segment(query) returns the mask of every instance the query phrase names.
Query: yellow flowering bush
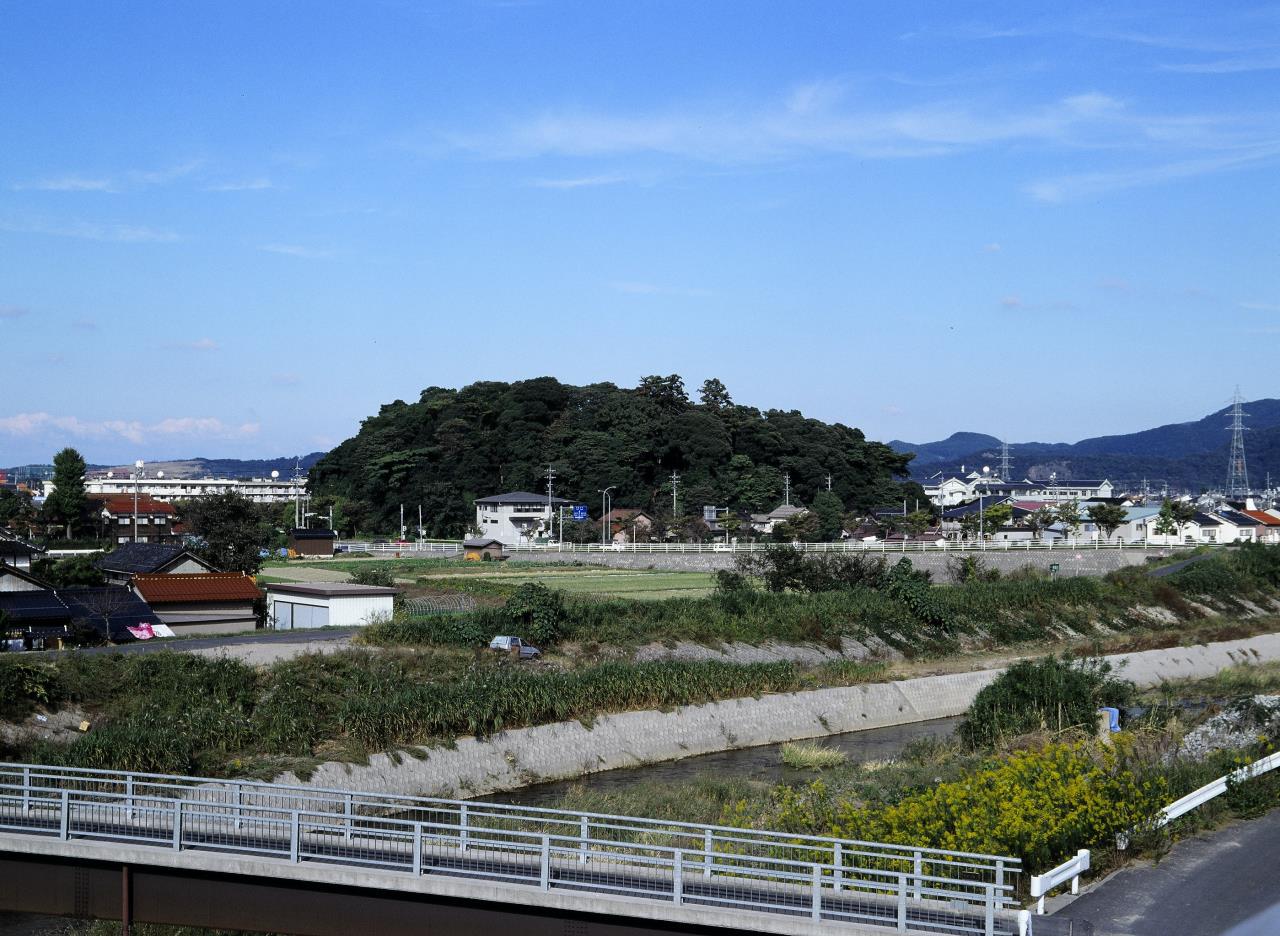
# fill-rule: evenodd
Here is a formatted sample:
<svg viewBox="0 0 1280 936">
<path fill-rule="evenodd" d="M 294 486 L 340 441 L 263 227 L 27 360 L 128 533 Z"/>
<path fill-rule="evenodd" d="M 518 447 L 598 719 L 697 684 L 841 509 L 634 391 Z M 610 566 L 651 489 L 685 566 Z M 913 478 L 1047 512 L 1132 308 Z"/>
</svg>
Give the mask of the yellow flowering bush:
<svg viewBox="0 0 1280 936">
<path fill-rule="evenodd" d="M 886 807 L 866 808 L 846 804 L 835 808 L 832 834 L 843 837 L 1019 857 L 1028 873 L 1039 873 L 1070 857 L 1079 848 L 1113 843 L 1115 834 L 1133 828 L 1150 818 L 1168 799 L 1167 785 L 1160 776 L 1141 781 L 1119 762 L 1115 752 L 1081 743 L 1049 745 L 1041 749 L 1016 752 L 952 782 L 942 783 Z"/>
</svg>

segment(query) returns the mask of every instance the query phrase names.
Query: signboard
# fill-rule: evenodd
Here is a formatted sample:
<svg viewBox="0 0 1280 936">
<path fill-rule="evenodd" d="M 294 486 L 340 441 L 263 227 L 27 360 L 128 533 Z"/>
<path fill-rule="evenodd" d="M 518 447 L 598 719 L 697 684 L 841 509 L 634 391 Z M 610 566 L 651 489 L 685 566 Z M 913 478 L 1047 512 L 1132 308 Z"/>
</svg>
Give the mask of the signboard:
<svg viewBox="0 0 1280 936">
<path fill-rule="evenodd" d="M 588 519 L 588 508 L 584 505 L 575 505 L 572 509 L 572 519 L 575 521 L 580 521 Z"/>
<path fill-rule="evenodd" d="M 1050 574 L 1055 574 L 1059 572 L 1060 567 L 1059 563 L 1051 563 L 1049 567 Z"/>
<path fill-rule="evenodd" d="M 710 523 L 715 521 L 717 517 L 717 507 L 710 505 L 704 505 L 703 510 L 703 521 Z"/>
</svg>

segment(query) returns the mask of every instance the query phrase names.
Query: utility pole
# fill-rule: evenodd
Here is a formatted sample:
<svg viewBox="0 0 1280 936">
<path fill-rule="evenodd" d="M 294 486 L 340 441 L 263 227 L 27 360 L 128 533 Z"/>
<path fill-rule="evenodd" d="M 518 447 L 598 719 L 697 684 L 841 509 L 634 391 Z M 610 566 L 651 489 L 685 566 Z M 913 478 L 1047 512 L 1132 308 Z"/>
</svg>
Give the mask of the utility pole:
<svg viewBox="0 0 1280 936">
<path fill-rule="evenodd" d="M 1247 415 L 1242 408 L 1243 400 L 1237 385 L 1230 413 L 1232 420 L 1230 428 L 1232 432 L 1232 444 L 1229 460 L 1227 486 L 1227 496 L 1233 498 L 1248 496 L 1249 486 L 1244 445 L 1244 437 L 1245 427 L 1242 419 Z"/>
<path fill-rule="evenodd" d="M 418 539 L 420 543 L 423 538 L 423 530 L 422 507 L 419 503 L 418 508 Z"/>
<path fill-rule="evenodd" d="M 790 506 L 790 477 L 789 472 L 784 474 L 784 503 L 786 506 Z"/>
<path fill-rule="evenodd" d="M 826 476 L 826 488 L 827 492 L 832 492 L 832 475 L 829 471 Z"/>
<path fill-rule="evenodd" d="M 404 519 L 404 506 L 402 502 L 400 505 L 400 530 L 399 539 L 403 541 L 405 537 L 406 531 Z"/>
<path fill-rule="evenodd" d="M 677 494 L 680 477 L 677 471 L 673 470 L 671 476 L 672 499 L 673 521 L 678 515 L 678 501 Z"/>
<path fill-rule="evenodd" d="M 545 476 L 547 479 L 547 512 L 546 521 L 548 532 L 548 537 L 554 534 L 554 520 L 552 507 L 553 497 L 553 485 L 556 474 L 553 465 L 549 464 Z"/>
</svg>

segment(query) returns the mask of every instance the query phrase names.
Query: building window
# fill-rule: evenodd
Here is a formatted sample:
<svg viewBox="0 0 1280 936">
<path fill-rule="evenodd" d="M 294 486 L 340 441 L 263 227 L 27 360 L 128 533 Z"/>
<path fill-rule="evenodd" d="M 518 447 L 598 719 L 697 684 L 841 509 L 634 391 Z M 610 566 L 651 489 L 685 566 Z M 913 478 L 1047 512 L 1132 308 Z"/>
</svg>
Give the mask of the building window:
<svg viewBox="0 0 1280 936">
<path fill-rule="evenodd" d="M 130 541 L 130 538 L 126 536 L 119 536 L 116 541 L 120 544 L 126 543 Z"/>
<path fill-rule="evenodd" d="M 141 525 L 149 524 L 151 520 L 147 517 L 143 516 L 138 518 L 138 524 Z"/>
<path fill-rule="evenodd" d="M 132 517 L 125 516 L 117 518 L 119 524 L 123 525 L 127 525 L 131 523 Z"/>
</svg>

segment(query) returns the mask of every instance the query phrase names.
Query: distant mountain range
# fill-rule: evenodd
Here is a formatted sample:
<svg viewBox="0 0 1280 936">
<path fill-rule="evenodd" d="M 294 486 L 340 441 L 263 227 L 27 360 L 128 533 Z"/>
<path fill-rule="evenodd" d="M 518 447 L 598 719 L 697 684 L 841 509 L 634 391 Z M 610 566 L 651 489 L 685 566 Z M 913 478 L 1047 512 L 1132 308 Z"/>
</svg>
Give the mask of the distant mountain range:
<svg viewBox="0 0 1280 936">
<path fill-rule="evenodd" d="M 1165 484 L 1181 490 L 1215 489 L 1225 485 L 1230 447 L 1230 406 L 1195 421 L 1167 425 L 1128 434 L 1089 438 L 1076 443 L 1010 442 L 1013 476 L 1041 479 L 1056 471 L 1060 478 L 1107 478 L 1130 486 L 1146 479 L 1156 490 Z M 936 474 L 978 470 L 985 465 L 997 471 L 1002 441 L 991 435 L 972 432 L 958 432 L 940 442 L 914 443 L 896 440 L 887 443 L 897 451 L 915 453 L 911 466 L 913 478 L 924 479 Z M 1245 443 L 1250 480 L 1255 488 L 1263 488 L 1268 471 L 1280 478 L 1280 399 L 1262 399 L 1244 404 L 1246 432 Z"/>
<path fill-rule="evenodd" d="M 282 477 L 290 477 L 296 466 L 304 472 L 311 468 L 325 453 L 315 452 L 306 455 L 250 460 L 198 457 L 189 459 L 150 461 L 145 463 L 148 475 L 162 470 L 168 478 L 198 478 L 202 477 L 235 478 L 268 477 L 273 469 L 279 471 Z M 39 479 L 52 477 L 52 465 L 25 465 L 7 469 L 11 480 Z M 134 470 L 132 465 L 102 465 L 90 464 L 88 470 L 95 473 L 109 471 L 126 476 Z"/>
</svg>

